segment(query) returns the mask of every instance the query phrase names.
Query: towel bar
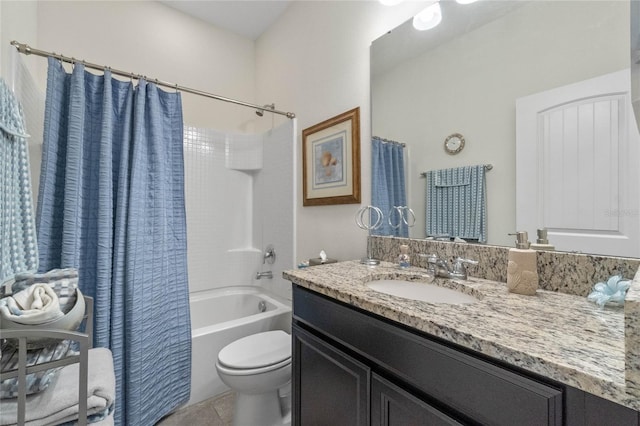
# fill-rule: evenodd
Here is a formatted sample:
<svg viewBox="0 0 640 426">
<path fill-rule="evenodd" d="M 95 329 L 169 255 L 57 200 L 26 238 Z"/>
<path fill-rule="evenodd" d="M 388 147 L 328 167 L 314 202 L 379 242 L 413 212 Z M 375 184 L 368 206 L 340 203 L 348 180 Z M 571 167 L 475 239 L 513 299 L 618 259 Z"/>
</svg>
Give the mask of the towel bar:
<svg viewBox="0 0 640 426">
<path fill-rule="evenodd" d="M 488 171 L 492 170 L 493 166 L 492 164 L 485 164 L 484 166 L 486 171 Z M 421 174 L 420 172 L 420 177 L 425 178 L 427 174 L 427 172 L 422 172 Z"/>
</svg>

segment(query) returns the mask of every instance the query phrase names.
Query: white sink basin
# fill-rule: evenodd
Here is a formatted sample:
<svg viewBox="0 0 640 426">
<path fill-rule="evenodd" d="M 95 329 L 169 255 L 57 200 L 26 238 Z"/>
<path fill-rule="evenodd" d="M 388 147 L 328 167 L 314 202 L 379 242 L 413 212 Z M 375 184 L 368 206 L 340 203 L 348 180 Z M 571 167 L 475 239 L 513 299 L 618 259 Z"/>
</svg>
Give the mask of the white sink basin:
<svg viewBox="0 0 640 426">
<path fill-rule="evenodd" d="M 413 300 L 417 300 L 432 303 L 459 304 L 470 304 L 479 300 L 471 295 L 462 292 L 432 284 L 412 281 L 382 279 L 369 282 L 366 285 L 373 290 L 379 292 Z"/>
</svg>

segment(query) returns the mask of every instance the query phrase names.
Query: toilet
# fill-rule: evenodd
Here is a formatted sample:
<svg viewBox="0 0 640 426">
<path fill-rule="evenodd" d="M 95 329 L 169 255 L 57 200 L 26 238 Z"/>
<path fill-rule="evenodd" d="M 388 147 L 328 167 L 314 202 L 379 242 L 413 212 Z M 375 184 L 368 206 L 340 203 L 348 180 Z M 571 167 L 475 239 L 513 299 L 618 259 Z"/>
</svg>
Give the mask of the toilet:
<svg viewBox="0 0 640 426">
<path fill-rule="evenodd" d="M 237 394 L 234 416 L 234 425 L 249 426 L 253 425 L 260 426 L 290 425 L 291 421 L 290 402 L 291 362 L 291 335 L 281 330 L 253 334 L 239 339 L 227 345 L 219 352 L 216 364 L 216 369 L 221 380 Z"/>
</svg>

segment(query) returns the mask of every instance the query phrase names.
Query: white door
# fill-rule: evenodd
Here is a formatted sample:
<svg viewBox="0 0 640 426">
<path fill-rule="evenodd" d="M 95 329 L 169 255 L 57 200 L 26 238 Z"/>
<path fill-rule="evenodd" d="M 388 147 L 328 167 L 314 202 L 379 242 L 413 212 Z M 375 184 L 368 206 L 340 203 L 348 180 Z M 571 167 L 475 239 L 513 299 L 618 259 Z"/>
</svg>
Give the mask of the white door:
<svg viewBox="0 0 640 426">
<path fill-rule="evenodd" d="M 628 69 L 592 79 L 516 99 L 516 230 L 526 230 L 534 242 L 537 229 L 547 227 L 550 242 L 558 250 L 632 257 L 640 257 L 640 136 L 634 121 L 630 98 L 630 76 Z"/>
</svg>

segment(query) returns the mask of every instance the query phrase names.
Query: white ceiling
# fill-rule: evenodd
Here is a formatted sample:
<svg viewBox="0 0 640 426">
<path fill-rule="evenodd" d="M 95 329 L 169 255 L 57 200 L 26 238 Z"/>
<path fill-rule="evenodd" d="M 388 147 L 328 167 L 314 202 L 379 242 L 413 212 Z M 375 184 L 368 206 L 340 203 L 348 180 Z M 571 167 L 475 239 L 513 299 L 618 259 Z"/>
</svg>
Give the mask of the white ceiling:
<svg viewBox="0 0 640 426">
<path fill-rule="evenodd" d="M 194 0 L 160 0 L 161 3 L 216 26 L 248 38 L 255 40 L 279 18 L 293 0 Z"/>
</svg>

